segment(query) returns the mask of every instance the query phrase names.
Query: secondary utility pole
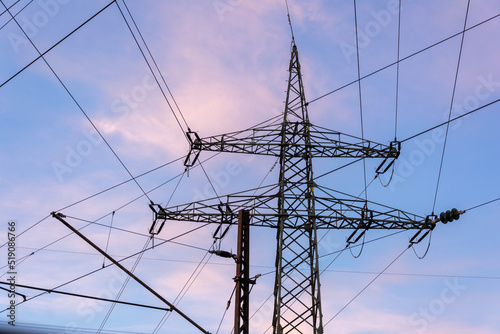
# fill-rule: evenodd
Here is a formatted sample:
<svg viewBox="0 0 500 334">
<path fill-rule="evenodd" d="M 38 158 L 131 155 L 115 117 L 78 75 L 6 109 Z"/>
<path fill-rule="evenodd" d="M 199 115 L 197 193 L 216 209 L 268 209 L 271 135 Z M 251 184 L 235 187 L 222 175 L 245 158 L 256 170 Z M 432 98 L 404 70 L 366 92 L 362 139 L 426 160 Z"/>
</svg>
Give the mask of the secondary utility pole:
<svg viewBox="0 0 500 334">
<path fill-rule="evenodd" d="M 206 151 L 269 155 L 279 158 L 280 168 L 278 184 L 259 188 L 260 194 L 254 195 L 255 189 L 227 195 L 222 199 L 216 198 L 165 208 L 155 204 L 150 205 L 154 213 L 154 219 L 150 231 L 158 233 L 166 220 L 187 221 L 204 223 L 209 222 L 219 225 L 216 234 L 225 225 L 235 224 L 235 212 L 242 209 L 250 210 L 250 226 L 262 226 L 276 229 L 277 242 L 275 287 L 274 292 L 273 333 L 307 333 L 322 334 L 323 330 L 318 257 L 317 229 L 354 229 L 347 243 L 354 243 L 369 229 L 414 229 L 418 231 L 410 242 L 419 242 L 440 220 L 436 215 L 422 217 L 336 192 L 317 183 L 313 175 L 313 158 L 381 158 L 382 162 L 376 173 L 381 174 L 388 170 L 400 153 L 400 142 L 384 145 L 313 125 L 309 120 L 297 48 L 292 42 L 288 85 L 285 108 L 281 123 L 269 121 L 263 126 L 201 139 L 197 133 L 191 131 L 187 133 L 191 143 L 190 152 L 185 162 L 185 167 L 191 167 L 196 163 L 201 151 Z M 458 219 L 460 212 L 455 210 L 449 214 L 451 220 Z M 239 295 L 244 296 L 249 297 L 246 291 Z"/>
</svg>

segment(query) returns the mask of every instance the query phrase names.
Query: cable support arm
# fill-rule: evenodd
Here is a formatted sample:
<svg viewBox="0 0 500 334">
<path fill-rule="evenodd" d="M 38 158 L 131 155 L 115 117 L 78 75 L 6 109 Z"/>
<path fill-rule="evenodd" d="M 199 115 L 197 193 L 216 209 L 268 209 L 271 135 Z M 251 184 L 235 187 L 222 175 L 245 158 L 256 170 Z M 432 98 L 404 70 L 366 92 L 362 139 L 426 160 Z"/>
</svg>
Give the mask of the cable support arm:
<svg viewBox="0 0 500 334">
<path fill-rule="evenodd" d="M 359 199 L 347 198 L 340 199 L 336 198 L 315 196 L 316 209 L 314 214 L 307 212 L 307 209 L 295 209 L 280 214 L 275 204 L 278 198 L 278 187 L 274 187 L 275 193 L 270 190 L 261 195 L 253 196 L 248 191 L 229 195 L 225 198 L 226 202 L 221 205 L 218 198 L 209 199 L 180 205 L 163 208 L 155 204 L 159 209 L 153 210 L 153 224 L 161 225 L 168 221 L 181 221 L 203 223 L 214 223 L 220 226 L 237 224 L 237 216 L 234 212 L 243 209 L 251 210 L 251 226 L 256 226 L 276 228 L 280 217 L 286 216 L 284 228 L 301 229 L 309 229 L 308 221 L 315 220 L 317 229 L 352 229 L 356 231 L 365 231 L 369 229 L 383 229 L 426 230 L 433 229 L 440 220 L 413 214 L 404 211 Z M 286 197 L 286 201 L 304 201 L 302 196 Z"/>
<path fill-rule="evenodd" d="M 400 154 L 400 142 L 391 142 L 390 145 L 386 145 L 344 134 L 336 131 L 314 126 L 305 122 L 289 122 L 285 125 L 279 124 L 265 126 L 203 138 L 200 138 L 196 132 L 190 131 L 186 132 L 190 145 L 190 151 L 185 161 L 185 166 L 190 167 L 195 164 L 201 151 L 225 152 L 236 153 L 266 155 L 280 157 L 283 145 L 286 145 L 286 154 L 290 157 L 304 157 L 307 151 L 314 157 L 372 158 L 381 158 L 385 159 L 377 171 L 382 173 L 388 169 L 392 163 Z M 305 146 L 303 140 L 306 133 L 311 143 Z M 282 143 L 283 130 L 285 132 L 286 144 Z"/>
</svg>

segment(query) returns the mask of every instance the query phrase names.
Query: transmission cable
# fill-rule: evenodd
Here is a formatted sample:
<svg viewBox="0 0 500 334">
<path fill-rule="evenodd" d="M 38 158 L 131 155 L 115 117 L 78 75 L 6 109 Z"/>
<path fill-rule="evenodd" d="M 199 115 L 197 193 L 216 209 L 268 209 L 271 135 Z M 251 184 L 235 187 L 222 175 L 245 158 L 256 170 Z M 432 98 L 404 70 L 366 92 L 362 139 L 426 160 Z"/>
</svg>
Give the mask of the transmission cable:
<svg viewBox="0 0 500 334">
<path fill-rule="evenodd" d="M 38 56 L 33 60 L 9 78 L 3 82 L 0 86 L 0 88 L 2 87 L 16 77 L 25 70 L 33 64 L 38 60 L 44 56 L 69 37 L 89 22 L 96 17 L 105 10 L 117 0 L 113 0 L 96 13 L 65 36 L 45 51 Z"/>
<path fill-rule="evenodd" d="M 444 159 L 445 152 L 447 143 L 447 139 L 449 131 L 449 127 L 453 106 L 458 78 L 459 71 L 461 59 L 463 48 L 465 33 L 467 22 L 468 14 L 469 12 L 470 0 L 468 0 L 464 24 L 460 47 L 457 64 L 452 95 L 450 105 L 448 118 L 448 122 L 446 128 L 445 136 L 441 158 L 436 187 L 433 205 L 432 214 L 434 214 L 435 207 L 437 199 L 438 192 Z"/>
<path fill-rule="evenodd" d="M 233 296 L 236 290 L 236 283 L 235 285 L 230 296 L 228 300 L 227 305 L 225 309 L 221 319 L 218 326 L 216 333 L 217 334 L 219 333 L 220 328 L 222 324 L 226 314 L 228 310 Z"/>
<path fill-rule="evenodd" d="M 111 232 L 113 225 L 113 223 L 115 212 L 114 210 L 111 215 L 111 220 L 109 229 L 108 234 L 107 240 L 105 248 L 105 252 L 107 253 L 110 239 Z M 105 264 L 105 258 L 104 256 L 103 263 L 103 267 Z"/>
<path fill-rule="evenodd" d="M 324 328 L 325 327 L 333 320 L 343 311 L 362 293 L 378 278 L 395 262 L 411 247 L 409 246 L 408 246 L 390 263 L 374 278 L 357 294 L 343 307 L 328 321 L 324 324 Z"/>
<path fill-rule="evenodd" d="M 123 283 L 116 297 L 115 298 L 115 302 L 113 302 L 108 311 L 99 328 L 96 334 L 100 334 L 112 313 L 114 309 L 117 304 L 116 301 L 118 301 L 123 293 L 130 280 L 131 276 L 128 275 L 124 282 Z M 137 257 L 135 262 L 131 269 L 130 270 L 133 274 L 144 254 L 144 252 L 141 252 L 141 254 Z M 152 235 L 151 237 L 147 239 L 142 249 L 142 251 L 144 251 L 147 247 L 152 239 Z"/>
<path fill-rule="evenodd" d="M 126 0 L 122 0 L 123 3 L 139 35 L 147 50 L 150 57 L 154 64 L 156 69 L 160 75 L 161 79 L 165 86 L 177 109 L 187 128 L 189 129 L 189 127 L 186 120 L 175 99 L 164 77 L 162 72 L 160 71 L 159 67 L 148 46 L 146 42 L 129 9 L 125 1 Z M 163 94 L 166 100 L 168 101 L 165 95 L 166 94 Z M 161 90 L 161 86 L 158 84 L 160 88 Z"/>
<path fill-rule="evenodd" d="M 21 26 L 17 20 L 12 15 L 5 5 L 3 1 L 4 0 L 0 0 L 2 4 L 7 10 L 23 33 L 50 70 L 54 75 L 76 105 L 99 135 L 103 140 L 110 150 L 137 185 L 143 193 L 149 200 L 148 196 L 142 187 L 111 146 L 93 122 L 88 115 L 83 109 L 74 96 L 69 90 L 62 80 L 57 74 L 53 68 L 48 62 L 25 31 Z"/>
<path fill-rule="evenodd" d="M 50 290 L 58 289 L 66 285 L 70 284 L 83 278 L 87 277 L 108 267 L 113 266 L 113 263 L 108 263 L 105 267 L 101 267 L 91 271 L 87 273 L 59 285 Z M 164 244 L 198 230 L 211 224 L 207 223 L 180 234 L 169 239 L 164 241 L 154 247 L 157 247 Z M 119 260 L 116 260 L 116 262 L 121 262 L 129 259 L 139 255 L 144 252 L 153 249 L 153 247 L 148 247 L 148 248 L 130 255 Z M 39 294 L 29 298 L 27 300 L 17 304 L 18 305 L 26 302 L 36 298 L 47 293 L 48 292 L 43 292 Z M 8 308 L 0 311 L 0 313 L 4 312 L 8 310 Z"/>
<path fill-rule="evenodd" d="M 46 292 L 50 294 L 58 294 L 65 295 L 82 298 L 90 299 L 100 301 L 111 302 L 126 305 L 157 310 L 167 311 L 171 310 L 167 308 L 130 302 L 115 300 L 94 296 L 72 293 L 70 292 L 44 288 L 26 285 L 18 284 L 16 283 L 16 287 L 27 289 L 42 291 Z M 5 285 L 10 285 L 10 282 L 0 282 L 0 284 Z"/>
<path fill-rule="evenodd" d="M 399 0 L 398 15 L 398 36 L 397 55 L 396 76 L 396 83 L 395 110 L 395 139 L 393 140 L 397 141 L 397 137 L 398 117 L 399 93 L 399 83 L 400 61 L 400 51 L 401 29 L 401 0 Z M 392 174 L 391 176 L 391 181 L 392 179 Z M 394 172 L 394 168 L 393 166 L 393 170 Z"/>
<path fill-rule="evenodd" d="M 207 251 L 197 265 L 186 282 L 185 283 L 177 295 L 173 302 L 176 307 L 190 288 L 201 272 L 209 261 L 213 254 L 211 254 Z M 152 334 L 155 334 L 159 332 L 169 318 L 171 313 L 166 313 L 155 328 Z M 204 262 L 208 254 L 209 256 L 205 263 Z M 198 270 L 200 267 L 201 266 L 201 270 Z M 194 280 L 193 278 L 194 275 Z"/>
<path fill-rule="evenodd" d="M 444 39 L 411 54 L 399 60 L 399 62 L 404 61 L 421 53 L 439 45 L 470 30 L 478 27 L 479 26 L 497 18 L 500 17 L 500 14 L 497 14 L 470 27 L 464 30 L 450 36 Z M 340 87 L 322 95 L 309 101 L 307 104 L 310 104 L 328 96 L 353 84 L 359 80 L 355 80 Z M 370 73 L 360 78 L 362 80 L 367 78 L 375 74 L 393 66 L 398 62 L 393 62 Z"/>
<path fill-rule="evenodd" d="M 470 211 L 471 210 L 476 209 L 485 205 L 487 205 L 500 200 L 500 196 L 499 198 L 494 199 L 480 204 L 472 207 L 466 210 L 466 211 Z"/>
<path fill-rule="evenodd" d="M 405 139 L 401 141 L 401 143 L 405 142 L 414 138 L 422 135 L 435 129 L 448 124 L 461 118 L 469 115 L 482 109 L 492 105 L 499 102 L 500 98 L 493 101 L 479 107 L 463 114 L 453 118 L 448 121 L 443 122 L 426 130 L 420 132 Z"/>
<path fill-rule="evenodd" d="M 0 28 L 0 30 L 1 30 L 18 15 L 29 5 L 35 0 L 30 0 L 27 4 L 16 13 L 7 20 Z M 18 0 L 6 9 L 1 13 L 0 12 L 0 16 L 7 12 L 17 4 L 21 0 Z"/>
<path fill-rule="evenodd" d="M 157 77 L 140 44 L 133 31 L 122 10 L 117 1 L 116 3 L 117 7 L 123 19 L 129 30 L 145 61 L 155 80 L 159 88 L 173 115 L 183 134 L 189 142 L 186 132 L 182 126 L 178 117 L 170 103 Z M 189 128 L 186 122 L 186 126 L 189 130 Z M 141 39 L 143 34 L 138 33 L 141 35 Z M 146 44 L 144 40 L 143 38 L 143 43 Z M 152 57 L 151 52 L 150 55 Z M 182 116 L 185 121 L 184 117 Z M 137 26 L 136 27 L 138 30 Z M 149 47 L 148 50 L 149 52 Z"/>
<path fill-rule="evenodd" d="M 359 45 L 358 34 L 358 30 L 357 11 L 356 0 L 354 0 L 354 11 L 355 31 L 356 45 L 357 67 L 357 80 L 358 84 L 359 102 L 360 117 L 361 129 L 361 137 L 363 143 L 364 141 L 364 127 L 363 118 L 362 95 L 361 83 L 360 62 Z M 362 162 L 363 160 L 364 181 L 365 191 L 367 187 L 366 170 L 366 161 L 363 157 Z M 365 192 L 365 200 L 367 200 L 367 192 Z"/>
</svg>

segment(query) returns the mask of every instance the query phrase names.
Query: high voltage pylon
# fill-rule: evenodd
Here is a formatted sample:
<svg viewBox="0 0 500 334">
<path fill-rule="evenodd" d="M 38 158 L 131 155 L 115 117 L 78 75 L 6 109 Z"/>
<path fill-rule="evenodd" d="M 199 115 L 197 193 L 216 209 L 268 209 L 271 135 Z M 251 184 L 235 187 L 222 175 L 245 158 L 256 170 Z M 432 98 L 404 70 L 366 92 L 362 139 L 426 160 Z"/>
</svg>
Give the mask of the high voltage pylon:
<svg viewBox="0 0 500 334">
<path fill-rule="evenodd" d="M 215 223 L 219 225 L 214 237 L 222 237 L 230 224 L 238 224 L 237 211 L 249 210 L 250 226 L 262 226 L 275 228 L 277 238 L 275 287 L 274 292 L 273 333 L 323 333 L 317 229 L 354 229 L 347 242 L 354 243 L 369 229 L 413 229 L 418 230 L 411 242 L 419 242 L 433 229 L 438 221 L 443 220 L 434 215 L 423 217 L 336 192 L 317 183 L 313 175 L 313 158 L 378 158 L 383 159 L 376 173 L 381 174 L 388 170 L 400 153 L 400 143 L 395 142 L 385 145 L 351 136 L 313 125 L 309 120 L 297 48 L 292 42 L 287 94 L 282 122 L 216 136 L 201 138 L 192 130 L 187 133 L 190 143 L 190 152 L 185 162 L 186 167 L 192 167 L 196 162 L 201 151 L 209 151 L 278 156 L 280 165 L 278 184 L 259 188 L 260 194 L 254 195 L 255 189 L 224 196 L 225 203 L 218 198 L 209 199 L 171 207 L 162 207 L 156 203 L 150 205 L 154 213 L 154 221 L 149 232 L 158 234 L 166 220 Z M 240 321 L 248 321 L 248 308 L 237 310 Z M 248 333 L 248 327 L 240 324 L 234 333 Z M 240 302 L 248 297 L 248 289 L 237 296 Z M 449 218 L 457 219 L 462 212 L 452 211 Z"/>
</svg>

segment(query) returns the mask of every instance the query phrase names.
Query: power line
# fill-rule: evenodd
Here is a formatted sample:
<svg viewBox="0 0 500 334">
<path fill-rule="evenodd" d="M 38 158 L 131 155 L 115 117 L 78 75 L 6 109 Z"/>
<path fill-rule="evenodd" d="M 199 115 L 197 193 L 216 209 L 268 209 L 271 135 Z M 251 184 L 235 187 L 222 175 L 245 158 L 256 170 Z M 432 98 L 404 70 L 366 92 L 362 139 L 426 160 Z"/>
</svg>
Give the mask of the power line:
<svg viewBox="0 0 500 334">
<path fill-rule="evenodd" d="M 452 95 L 449 110 L 448 121 L 451 119 L 451 117 L 455 95 L 461 59 L 464 41 L 465 34 L 465 30 L 467 23 L 468 14 L 469 12 L 470 0 L 469 0 L 467 4 L 467 8 L 464 22 L 464 26 L 463 30 L 464 32 L 462 35 L 460 47 L 457 64 Z M 435 207 L 436 203 L 442 170 L 447 141 L 449 130 L 449 122 L 448 122 L 446 128 L 445 136 L 441 158 L 436 187 L 433 205 L 432 212 L 434 214 Z"/>
<path fill-rule="evenodd" d="M 403 140 L 400 142 L 402 143 L 424 134 L 442 126 L 450 123 L 463 117 L 467 116 L 484 108 L 494 104 L 500 101 L 500 98 L 495 100 L 477 108 L 463 114 L 444 122 L 430 128 L 426 130 L 422 131 Z"/>
<path fill-rule="evenodd" d="M 359 43 L 358 34 L 358 30 L 357 11 L 356 0 L 354 0 L 354 6 L 353 4 L 354 9 L 355 31 L 356 45 L 357 67 L 357 77 L 359 97 L 360 122 L 361 124 L 361 138 L 364 143 L 364 130 L 363 115 L 362 96 L 361 81 L 360 64 Z M 367 187 L 366 170 L 366 163 L 365 159 L 362 159 L 363 163 L 364 181 L 365 191 Z M 367 192 L 365 192 L 365 200 L 367 200 Z"/>
<path fill-rule="evenodd" d="M 210 224 L 211 223 L 207 223 L 200 226 L 180 234 L 176 236 L 162 242 L 153 247 L 149 247 L 119 260 L 116 260 L 117 263 L 119 263 L 139 255 L 140 254 L 159 246 L 178 238 L 198 230 Z M 96 269 L 57 286 L 50 290 L 55 290 L 72 283 L 76 281 L 91 275 L 113 265 L 113 262 L 103 267 Z M 29 301 L 47 293 L 48 292 L 43 292 L 27 299 L 19 303 L 15 306 L 19 306 L 19 305 Z M 0 312 L 2 313 L 8 310 L 8 307 Z"/>
<path fill-rule="evenodd" d="M 395 139 L 393 140 L 397 141 L 397 135 L 398 115 L 399 93 L 399 82 L 400 60 L 400 51 L 401 29 L 401 0 L 399 0 L 398 13 L 398 36 L 397 51 L 396 80 L 396 87 L 395 108 Z"/>
<path fill-rule="evenodd" d="M 101 333 L 104 327 L 112 313 L 114 309 L 117 304 L 117 302 L 121 296 L 127 285 L 130 280 L 131 276 L 129 274 L 125 280 L 122 285 L 116 297 L 115 298 L 115 302 L 112 304 L 103 320 L 97 332 L 95 333 L 99 334 Z M 133 266 L 129 272 L 134 273 L 136 269 L 144 254 L 144 252 L 142 252 L 136 259 L 136 260 Z M 149 237 L 151 238 L 148 238 L 142 249 L 146 249 L 153 237 Z M 106 250 L 105 253 L 107 253 Z"/>
<path fill-rule="evenodd" d="M 26 65 L 24 67 L 9 78 L 0 85 L 0 89 L 2 87 L 16 77 L 25 70 L 48 53 L 65 40 L 89 22 L 96 17 L 105 10 L 117 0 L 113 0 L 92 16 L 81 24 L 76 28 L 66 35 L 64 37 L 54 44 L 49 48 L 38 56 L 36 58 Z"/>
<path fill-rule="evenodd" d="M 357 294 L 343 307 L 328 321 L 324 324 L 324 328 L 325 327 L 333 320 L 343 311 L 362 293 L 378 278 L 395 262 L 411 247 L 409 246 L 408 246 L 390 263 L 375 277 Z"/>
<path fill-rule="evenodd" d="M 116 4 L 121 15 L 128 28 L 146 63 L 163 95 L 163 96 L 169 107 L 173 115 L 183 134 L 187 138 L 186 132 L 183 128 L 175 112 L 167 98 L 165 93 L 159 82 L 157 77 L 153 70 L 151 65 L 148 60 L 141 46 L 134 33 L 123 12 L 117 1 Z M 151 58 L 153 58 L 152 54 L 149 53 Z M 143 38 L 142 40 L 144 44 L 146 44 Z M 136 24 L 136 28 L 139 32 L 139 30 Z M 186 126 L 189 130 L 189 128 L 186 122 Z M 139 33 L 142 39 L 142 34 Z M 132 18 L 130 11 L 129 14 Z M 134 23 L 135 25 L 135 20 Z M 149 52 L 149 47 L 148 50 Z M 184 121 L 185 123 L 185 118 Z"/>
<path fill-rule="evenodd" d="M 393 66 L 400 62 L 404 61 L 421 53 L 439 45 L 472 29 L 479 27 L 479 26 L 499 17 L 500 17 L 500 14 L 497 14 L 466 29 L 450 36 L 429 46 L 424 48 L 409 55 L 403 58 L 398 61 L 391 63 L 372 72 L 358 79 L 363 80 L 375 74 Z M 328 96 L 349 86 L 357 82 L 358 80 L 354 80 L 340 87 L 322 95 L 309 101 L 308 104 L 310 104 Z"/>
<path fill-rule="evenodd" d="M 494 199 L 480 204 L 472 207 L 466 210 L 466 211 L 470 211 L 471 210 L 476 209 L 485 205 L 487 205 L 500 200 L 500 196 L 499 198 Z"/>
<path fill-rule="evenodd" d="M 154 306 L 137 303 L 123 301 L 115 300 L 94 296 L 79 294 L 63 291 L 53 289 L 49 289 L 38 287 L 27 285 L 15 284 L 16 287 L 29 289 L 34 290 L 43 291 L 50 294 L 58 294 L 71 296 L 76 297 L 96 300 L 101 301 L 111 302 L 115 303 L 144 308 L 160 310 L 165 311 L 170 311 L 170 309 L 168 308 Z M 0 284 L 7 285 L 12 285 L 8 282 L 0 282 Z"/>
<path fill-rule="evenodd" d="M 133 180 L 132 178 L 124 181 L 107 188 L 77 201 L 63 207 L 55 211 L 59 212 L 81 203 L 118 187 L 127 183 Z M 180 160 L 186 159 L 184 156 L 154 168 L 135 177 L 138 178 L 146 175 Z M 49 214 L 18 234 L 16 237 L 18 238 L 22 235 L 38 225 L 45 220 L 51 216 Z M 7 243 L 6 241 L 0 248 L 4 247 Z M 110 214 L 108 214 L 98 219 L 99 220 L 105 217 Z M 151 189 L 150 192 L 158 188 L 158 187 Z M 163 185 L 166 183 L 162 184 Z M 114 210 L 117 211 L 119 210 Z"/>
<path fill-rule="evenodd" d="M 31 4 L 34 0 L 30 0 L 28 3 L 9 19 L 7 20 L 5 24 L 0 27 L 0 31 L 1 30 L 11 21 L 24 10 L 27 6 Z M 12 8 L 19 2 L 22 0 L 18 0 L 6 9 L 1 13 L 0 12 L 0 16 L 7 12 Z"/>
<path fill-rule="evenodd" d="M 12 17 L 16 23 L 28 40 L 39 55 L 47 66 L 57 79 L 67 93 L 92 126 L 103 140 L 110 150 L 137 185 L 144 194 L 149 200 L 149 198 L 142 187 L 135 178 L 118 155 L 93 122 L 88 115 L 81 106 L 65 84 L 45 58 L 25 31 L 16 19 L 12 15 L 3 1 L 0 1 Z"/>
<path fill-rule="evenodd" d="M 161 72 L 157 63 L 149 48 L 149 47 L 144 38 L 140 30 L 125 1 L 126 0 L 122 0 L 125 7 L 135 27 L 151 58 L 155 66 L 155 67 L 159 74 L 165 86 L 177 109 L 187 128 L 189 129 L 189 127 L 185 118 L 177 103 L 177 102 L 172 93 L 164 77 L 162 72 Z M 166 94 L 163 94 L 167 102 L 168 104 L 168 100 L 165 95 Z M 158 83 L 158 85 L 161 90 L 161 87 Z"/>
</svg>

